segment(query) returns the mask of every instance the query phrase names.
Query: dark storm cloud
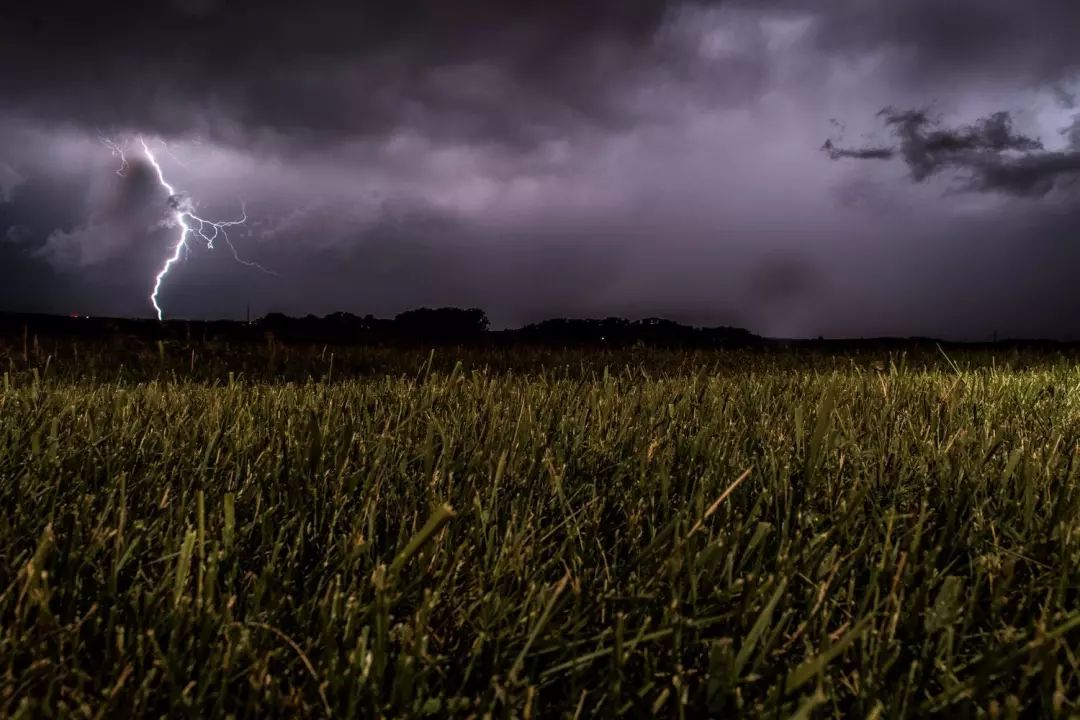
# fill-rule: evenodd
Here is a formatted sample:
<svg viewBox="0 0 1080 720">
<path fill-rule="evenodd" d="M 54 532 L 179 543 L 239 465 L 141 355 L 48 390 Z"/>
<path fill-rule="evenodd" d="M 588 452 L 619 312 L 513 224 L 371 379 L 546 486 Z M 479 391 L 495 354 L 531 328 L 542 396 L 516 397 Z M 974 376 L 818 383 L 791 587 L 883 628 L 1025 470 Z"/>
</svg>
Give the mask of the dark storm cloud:
<svg viewBox="0 0 1080 720">
<path fill-rule="evenodd" d="M 162 287 L 169 316 L 240 317 L 249 301 L 253 311 L 392 313 L 422 304 L 480 305 L 499 326 L 559 315 L 664 315 L 699 323 L 741 324 L 771 334 L 915 333 L 990 336 L 996 315 L 1010 317 L 1009 332 L 1045 332 L 1035 321 L 1070 305 L 1076 292 L 1060 270 L 1073 256 L 1064 244 L 1077 217 L 1075 193 L 1049 192 L 1074 178 L 1080 131 L 1073 108 L 1080 81 L 1080 4 L 999 0 L 726 0 L 722 2 L 639 0 L 443 0 L 79 2 L 40 0 L 0 8 L 0 308 L 147 314 L 149 285 L 176 238 L 163 189 L 134 177 L 123 180 L 99 133 L 119 142 L 135 133 L 168 140 L 176 156 L 154 143 L 168 177 L 208 218 L 232 218 L 246 200 L 250 223 L 233 237 L 242 255 L 281 273 L 272 278 L 232 262 L 226 251 L 195 247 Z M 938 109 L 949 124 L 902 112 L 874 117 L 888 103 Z M 966 189 L 997 192 L 941 193 L 956 176 Z M 848 124 L 823 146 L 832 116 Z M 1024 282 L 1007 281 L 1022 266 Z"/>
<path fill-rule="evenodd" d="M 831 139 L 827 139 L 821 149 L 832 159 L 836 160 L 848 158 L 853 159 L 870 159 L 885 160 L 893 158 L 897 153 L 893 148 L 885 147 L 845 148 L 836 146 Z"/>
<path fill-rule="evenodd" d="M 85 221 L 70 227 L 58 228 L 49 233 L 36 253 L 56 266 L 82 268 L 95 265 L 124 255 L 130 260 L 133 253 L 145 258 L 147 247 L 142 241 L 157 230 L 164 228 L 166 220 L 162 216 L 161 192 L 153 168 L 141 158 L 133 157 L 126 165 L 122 173 L 114 173 L 107 188 L 90 210 Z"/>
<path fill-rule="evenodd" d="M 170 3 L 91 3 L 47 0 L 18 4 L 0 17 L 0 64 L 20 70 L 1 74 L 0 89 L 10 110 L 102 127 L 173 133 L 196 129 L 237 142 L 262 129 L 297 135 L 312 142 L 325 142 L 334 137 L 376 134 L 409 126 L 426 133 L 525 144 L 575 120 L 617 125 L 624 120 L 612 96 L 620 79 L 636 62 L 636 51 L 653 35 L 664 17 L 664 4 L 647 0 L 529 0 L 512 3 L 484 0 L 445 3 L 434 0 L 372 0 L 350 3 L 327 2 L 183 0 Z"/>
<path fill-rule="evenodd" d="M 1074 117 L 1071 124 L 1067 127 L 1061 130 L 1061 134 L 1066 138 L 1070 148 L 1080 152 L 1080 113 Z"/>
<path fill-rule="evenodd" d="M 1034 82 L 1050 81 L 1066 77 L 1080 67 L 1080 43 L 1076 43 L 1075 32 L 1080 25 L 1080 4 L 1066 0 L 1047 0 L 1032 2 L 1009 0 L 820 0 L 810 3 L 799 0 L 743 0 L 746 6 L 766 7 L 789 13 L 810 14 L 820 19 L 815 32 L 818 46 L 828 53 L 841 53 L 851 57 L 869 54 L 888 54 L 890 80 L 899 80 L 927 88 L 949 77 L 969 84 L 1006 78 Z"/>
<path fill-rule="evenodd" d="M 831 159 L 887 160 L 899 155 L 909 168 L 912 179 L 919 182 L 949 169 L 964 177 L 964 189 L 983 192 L 996 191 L 1022 196 L 1044 197 L 1060 181 L 1080 172 L 1080 150 L 1046 151 L 1041 141 L 1014 131 L 1011 115 L 1003 110 L 970 125 L 954 128 L 942 127 L 924 110 L 901 111 L 888 107 L 879 114 L 900 141 L 899 147 L 842 148 L 827 140 L 823 149 Z"/>
<path fill-rule="evenodd" d="M 832 57 L 894 49 L 888 69 L 911 68 L 920 82 L 952 73 L 1049 79 L 1065 75 L 1080 59 L 1071 31 L 1080 21 L 1076 3 L 1054 3 L 1053 11 L 1004 0 L 909 0 L 824 0 L 810 4 L 785 0 L 710 2 L 646 0 L 465 0 L 451 4 L 434 0 L 367 0 L 355 2 L 264 0 L 172 0 L 166 3 L 41 1 L 13 4 L 0 15 L 0 66 L 19 70 L 0 74 L 0 89 L 8 111 L 96 128 L 177 134 L 197 132 L 233 145 L 270 141 L 309 145 L 410 130 L 430 138 L 530 146 L 584 126 L 606 131 L 630 131 L 643 119 L 626 95 L 635 80 L 670 84 L 708 72 L 714 81 L 695 83 L 697 92 L 716 92 L 719 86 L 745 97 L 759 97 L 768 87 L 769 66 L 749 56 L 725 57 L 722 64 L 703 63 L 696 50 L 657 41 L 667 23 L 685 9 L 742 7 L 753 18 L 739 33 L 754 34 L 758 17 L 792 15 L 810 19 L 820 55 L 805 58 L 809 66 Z"/>
</svg>

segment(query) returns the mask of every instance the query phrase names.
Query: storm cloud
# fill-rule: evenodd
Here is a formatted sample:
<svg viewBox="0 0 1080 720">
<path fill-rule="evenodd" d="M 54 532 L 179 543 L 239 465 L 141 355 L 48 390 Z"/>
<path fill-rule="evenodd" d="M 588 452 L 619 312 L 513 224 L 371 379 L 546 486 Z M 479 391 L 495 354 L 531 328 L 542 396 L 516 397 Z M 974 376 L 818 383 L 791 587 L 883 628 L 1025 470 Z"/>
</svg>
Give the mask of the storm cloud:
<svg viewBox="0 0 1080 720">
<path fill-rule="evenodd" d="M 1073 190 L 1080 155 L 1080 49 L 1071 37 L 1080 9 L 1058 2 L 852 0 L 729 2 L 617 0 L 440 3 L 428 0 L 301 3 L 203 0 L 95 4 L 46 0 L 8 5 L 0 14 L 0 78 L 0 309 L 147 315 L 149 282 L 175 240 L 166 194 L 154 181 L 134 139 L 149 138 L 170 181 L 208 217 L 227 220 L 246 206 L 250 222 L 232 238 L 240 254 L 278 272 L 274 278 L 233 262 L 227 249 L 193 246 L 162 291 L 170 316 L 238 317 L 250 302 L 253 311 L 392 313 L 424 304 L 481 305 L 498 327 L 558 315 L 659 315 L 702 324 L 742 324 L 758 332 L 787 335 L 922 334 L 987 338 L 991 333 L 1080 335 L 1080 323 L 1061 311 L 1080 297 L 1058 270 L 1071 256 L 1080 205 Z M 122 176 L 104 139 L 123 144 L 132 168 Z M 1002 281 L 1022 267 L 1024 280 Z"/>
<path fill-rule="evenodd" d="M 963 177 L 963 189 L 982 192 L 997 191 L 1022 196 L 1045 196 L 1061 181 L 1067 181 L 1080 172 L 1080 147 L 1076 146 L 1075 125 L 1062 131 L 1069 136 L 1069 149 L 1047 152 L 1041 141 L 1015 132 L 1009 112 L 999 111 L 968 126 L 953 128 L 941 127 L 923 110 L 900 111 L 888 107 L 879 113 L 901 143 L 896 147 L 875 147 L 843 148 L 828 140 L 822 148 L 831 159 L 888 160 L 899 155 L 908 166 L 913 180 L 921 182 L 934 175 L 950 170 Z"/>
</svg>

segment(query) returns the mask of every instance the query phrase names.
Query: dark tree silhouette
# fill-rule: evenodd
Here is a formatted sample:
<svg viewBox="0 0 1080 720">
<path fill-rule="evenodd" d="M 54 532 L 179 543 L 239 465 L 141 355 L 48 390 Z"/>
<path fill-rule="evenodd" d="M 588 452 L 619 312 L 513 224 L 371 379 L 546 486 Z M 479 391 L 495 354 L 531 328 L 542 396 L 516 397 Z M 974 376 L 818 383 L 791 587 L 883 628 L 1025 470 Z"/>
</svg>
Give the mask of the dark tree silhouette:
<svg viewBox="0 0 1080 720">
<path fill-rule="evenodd" d="M 489 329 L 489 321 L 484 311 L 478 308 L 463 309 L 450 307 L 434 308 L 423 308 L 407 311 L 396 316 L 394 320 L 394 331 L 404 338 L 425 339 L 444 341 L 449 340 L 473 340 L 478 338 Z"/>
</svg>

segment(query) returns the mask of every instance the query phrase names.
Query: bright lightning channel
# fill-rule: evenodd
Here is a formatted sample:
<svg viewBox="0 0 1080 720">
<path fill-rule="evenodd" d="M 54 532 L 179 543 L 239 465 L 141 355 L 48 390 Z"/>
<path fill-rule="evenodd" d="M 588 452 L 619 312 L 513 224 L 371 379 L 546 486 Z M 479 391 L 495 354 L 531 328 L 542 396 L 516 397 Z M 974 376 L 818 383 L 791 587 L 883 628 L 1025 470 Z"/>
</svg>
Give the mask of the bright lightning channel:
<svg viewBox="0 0 1080 720">
<path fill-rule="evenodd" d="M 212 221 L 197 215 L 192 200 L 184 192 L 178 192 L 166 178 L 162 167 L 150 147 L 142 136 L 138 136 L 138 141 L 144 155 L 155 171 L 159 184 L 167 193 L 173 220 L 179 228 L 179 235 L 169 255 L 155 277 L 150 300 L 159 320 L 163 320 L 164 312 L 158 298 L 163 281 L 174 265 L 189 248 L 188 241 L 193 235 L 205 241 L 208 249 L 214 249 L 214 242 L 220 238 L 228 245 L 233 257 L 238 263 L 258 269 L 270 275 L 277 274 L 257 263 L 242 259 L 228 234 L 228 228 L 243 225 L 247 220 L 246 205 L 241 202 L 241 216 L 238 220 Z M 120 159 L 121 164 L 116 173 L 125 177 L 129 166 L 124 147 L 104 137 L 101 141 Z M 171 150 L 164 141 L 160 141 L 168 154 L 173 157 Z"/>
</svg>

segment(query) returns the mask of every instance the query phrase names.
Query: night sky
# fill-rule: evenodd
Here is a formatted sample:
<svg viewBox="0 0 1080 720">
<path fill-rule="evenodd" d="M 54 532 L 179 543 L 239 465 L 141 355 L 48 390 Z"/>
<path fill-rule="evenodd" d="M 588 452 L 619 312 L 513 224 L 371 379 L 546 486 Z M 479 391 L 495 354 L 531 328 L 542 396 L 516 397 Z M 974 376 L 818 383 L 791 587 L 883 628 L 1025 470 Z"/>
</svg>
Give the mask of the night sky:
<svg viewBox="0 0 1080 720">
<path fill-rule="evenodd" d="M 664 3 L 641 0 L 471 0 L 71 2 L 14 0 L 0 9 L 0 310 L 150 317 L 152 279 L 177 238 L 167 195 L 135 142 L 145 137 L 170 181 L 209 219 L 234 219 L 245 205 L 250 221 L 231 237 L 239 254 L 276 272 L 272 276 L 236 262 L 227 247 L 193 246 L 163 284 L 161 300 L 168 317 L 242 318 L 246 312 L 394 314 L 421 305 L 481 306 L 497 328 L 553 317 L 660 316 L 694 324 L 743 326 L 762 334 L 788 336 L 932 335 L 960 340 L 1010 336 L 1080 338 L 1080 3 L 1069 0 L 774 0 Z M 105 141 L 128 145 L 126 172 Z"/>
</svg>

